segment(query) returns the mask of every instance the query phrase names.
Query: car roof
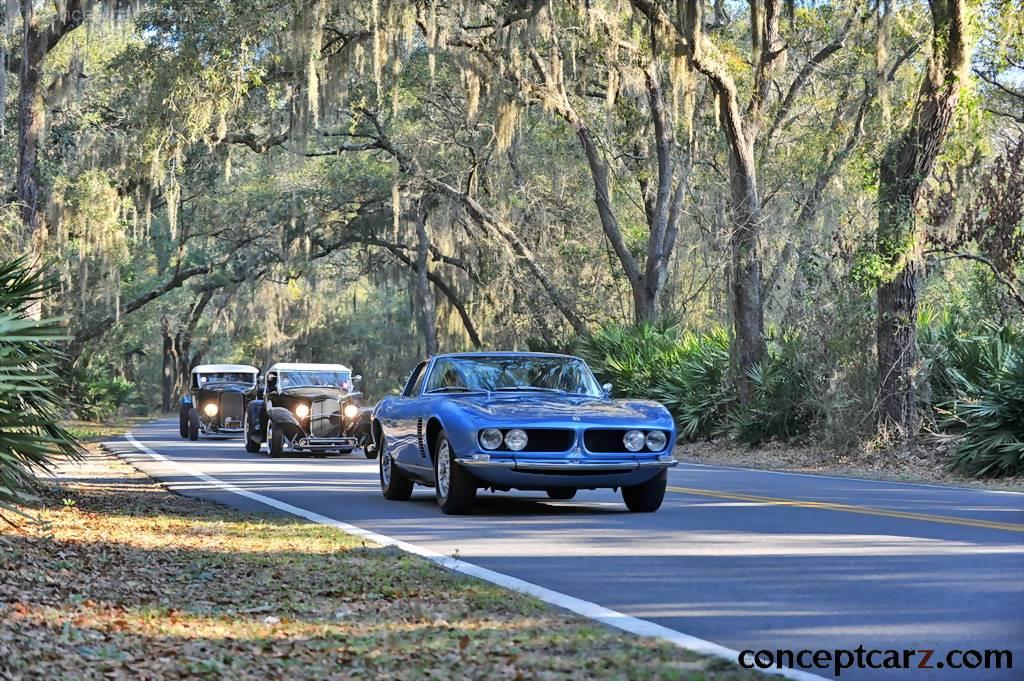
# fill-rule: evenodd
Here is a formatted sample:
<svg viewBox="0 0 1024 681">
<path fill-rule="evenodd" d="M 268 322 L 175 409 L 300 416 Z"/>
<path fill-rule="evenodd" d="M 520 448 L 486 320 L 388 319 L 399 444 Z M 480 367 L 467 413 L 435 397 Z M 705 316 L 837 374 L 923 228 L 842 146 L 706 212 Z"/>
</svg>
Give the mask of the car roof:
<svg viewBox="0 0 1024 681">
<path fill-rule="evenodd" d="M 276 363 L 268 369 L 268 372 L 273 371 L 338 371 L 351 372 L 350 368 L 341 364 L 315 363 Z"/>
<path fill-rule="evenodd" d="M 259 370 L 255 367 L 250 365 L 232 364 L 205 364 L 198 365 L 192 369 L 192 373 L 218 373 L 222 372 L 229 373 L 249 373 L 258 374 Z"/>
<path fill-rule="evenodd" d="M 501 357 L 516 357 L 516 356 L 578 359 L 577 357 L 570 355 L 555 353 L 520 351 L 479 351 L 475 352 L 461 352 L 436 355 L 434 359 L 449 358 L 464 358 Z"/>
</svg>

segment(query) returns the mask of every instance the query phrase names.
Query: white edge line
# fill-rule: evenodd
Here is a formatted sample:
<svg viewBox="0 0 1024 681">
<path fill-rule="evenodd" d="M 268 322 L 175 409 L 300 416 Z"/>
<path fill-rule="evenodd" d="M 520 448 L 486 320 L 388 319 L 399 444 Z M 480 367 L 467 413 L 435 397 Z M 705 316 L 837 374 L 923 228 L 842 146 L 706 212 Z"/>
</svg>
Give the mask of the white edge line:
<svg viewBox="0 0 1024 681">
<path fill-rule="evenodd" d="M 700 463 L 680 458 L 680 466 L 675 470 L 681 470 L 686 466 L 693 466 L 707 468 L 744 471 L 748 472 L 830 479 L 859 482 L 879 483 L 891 485 L 913 486 L 964 492 L 980 492 L 993 494 L 1024 495 L 1022 491 L 979 488 L 960 485 L 951 485 L 880 479 L 812 473 L 806 473 L 714 464 Z"/>
<path fill-rule="evenodd" d="M 663 640 L 685 650 L 738 662 L 739 651 L 638 618 L 556 591 L 412 544 L 325 516 L 225 482 L 158 453 L 138 441 L 129 431 L 125 436 L 127 441 L 144 454 L 223 490 L 318 524 L 325 525 L 385 546 L 391 546 L 426 559 L 445 569 L 482 580 L 513 591 L 531 596 L 549 604 L 631 634 Z M 821 681 L 824 677 L 794 669 L 768 669 L 757 671 L 798 681 Z M 104 442 L 105 447 L 118 455 L 117 442 Z"/>
</svg>

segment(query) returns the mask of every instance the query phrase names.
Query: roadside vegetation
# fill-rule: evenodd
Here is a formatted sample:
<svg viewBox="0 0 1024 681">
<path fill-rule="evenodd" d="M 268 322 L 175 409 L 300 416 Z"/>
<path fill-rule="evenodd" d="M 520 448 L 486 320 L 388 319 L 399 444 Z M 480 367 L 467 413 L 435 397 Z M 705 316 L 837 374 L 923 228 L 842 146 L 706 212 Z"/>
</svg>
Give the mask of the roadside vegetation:
<svg viewBox="0 0 1024 681">
<path fill-rule="evenodd" d="M 754 398 L 744 403 L 738 399 L 729 373 L 730 361 L 727 332 L 720 328 L 705 332 L 685 331 L 678 324 L 666 323 L 606 327 L 568 347 L 586 358 L 602 380 L 611 381 L 618 395 L 660 400 L 675 415 L 682 438 L 691 442 L 721 438 L 753 446 L 784 440 L 798 446 L 810 439 L 833 450 L 848 451 L 863 438 L 866 415 L 872 414 L 875 396 L 867 367 L 836 344 L 835 329 L 822 329 L 814 336 L 769 334 L 767 358 L 750 370 Z M 1024 333 L 1017 324 L 973 323 L 948 314 L 923 316 L 917 330 L 924 366 L 917 395 L 924 421 L 919 445 L 937 447 L 949 454 L 940 464 L 968 477 L 1024 476 Z M 874 443 L 875 450 L 890 445 L 883 439 Z"/>
<path fill-rule="evenodd" d="M 60 486 L 48 485 L 28 510 L 46 523 L 45 528 L 0 528 L 0 676 L 7 678 L 272 678 L 339 679 L 355 678 L 424 679 L 666 679 L 716 681 L 762 678 L 722 660 L 699 657 L 671 646 L 626 635 L 549 608 L 538 601 L 450 573 L 418 557 L 371 545 L 332 529 L 278 516 L 245 513 L 170 493 L 123 462 L 94 450 L 83 463 L 62 467 Z"/>
<path fill-rule="evenodd" d="M 57 370 L 61 355 L 58 344 L 65 336 L 59 319 L 41 319 L 34 313 L 55 284 L 43 271 L 31 268 L 25 260 L 15 260 L 0 264 L 0 524 L 19 512 L 16 505 L 34 487 L 37 474 L 48 472 L 56 458 L 77 457 L 79 450 L 74 438 L 57 421 L 68 409 L 69 403 Z"/>
</svg>

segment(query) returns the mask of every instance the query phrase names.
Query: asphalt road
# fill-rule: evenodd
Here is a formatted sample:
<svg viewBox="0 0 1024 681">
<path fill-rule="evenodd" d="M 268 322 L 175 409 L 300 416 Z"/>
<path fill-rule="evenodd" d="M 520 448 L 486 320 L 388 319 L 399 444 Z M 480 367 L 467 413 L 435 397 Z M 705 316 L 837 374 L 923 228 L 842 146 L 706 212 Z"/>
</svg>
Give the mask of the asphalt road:
<svg viewBox="0 0 1024 681">
<path fill-rule="evenodd" d="M 1024 679 L 1024 494 L 757 471 L 701 465 L 682 465 L 671 472 L 669 493 L 660 512 L 631 515 L 612 491 L 581 491 L 572 502 L 554 502 L 533 493 L 480 493 L 477 513 L 463 517 L 442 516 L 430 489 L 418 487 L 411 502 L 389 502 L 380 495 L 376 462 L 359 457 L 278 459 L 246 453 L 240 440 L 181 440 L 174 420 L 163 420 L 135 429 L 135 439 L 161 455 L 225 483 L 542 586 L 735 649 L 935 649 L 932 665 L 950 650 L 1009 649 L 1015 669 L 1002 671 L 937 669 L 845 671 L 842 679 Z M 110 445 L 177 491 L 248 509 L 267 510 L 262 504 L 219 488 L 148 455 L 123 439 Z"/>
</svg>

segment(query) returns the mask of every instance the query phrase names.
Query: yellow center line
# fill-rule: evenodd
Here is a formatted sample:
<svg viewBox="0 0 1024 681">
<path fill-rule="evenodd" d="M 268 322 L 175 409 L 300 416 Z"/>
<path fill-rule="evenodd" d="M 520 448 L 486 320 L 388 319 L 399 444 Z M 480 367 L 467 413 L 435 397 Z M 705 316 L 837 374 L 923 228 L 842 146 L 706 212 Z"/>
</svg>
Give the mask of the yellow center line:
<svg viewBox="0 0 1024 681">
<path fill-rule="evenodd" d="M 897 518 L 1010 531 L 1017 532 L 1024 532 L 1024 524 L 994 521 L 899 511 L 838 503 L 786 499 L 674 486 L 667 486 L 669 491 L 685 494 L 743 501 L 770 505 L 789 506 Z"/>
</svg>

